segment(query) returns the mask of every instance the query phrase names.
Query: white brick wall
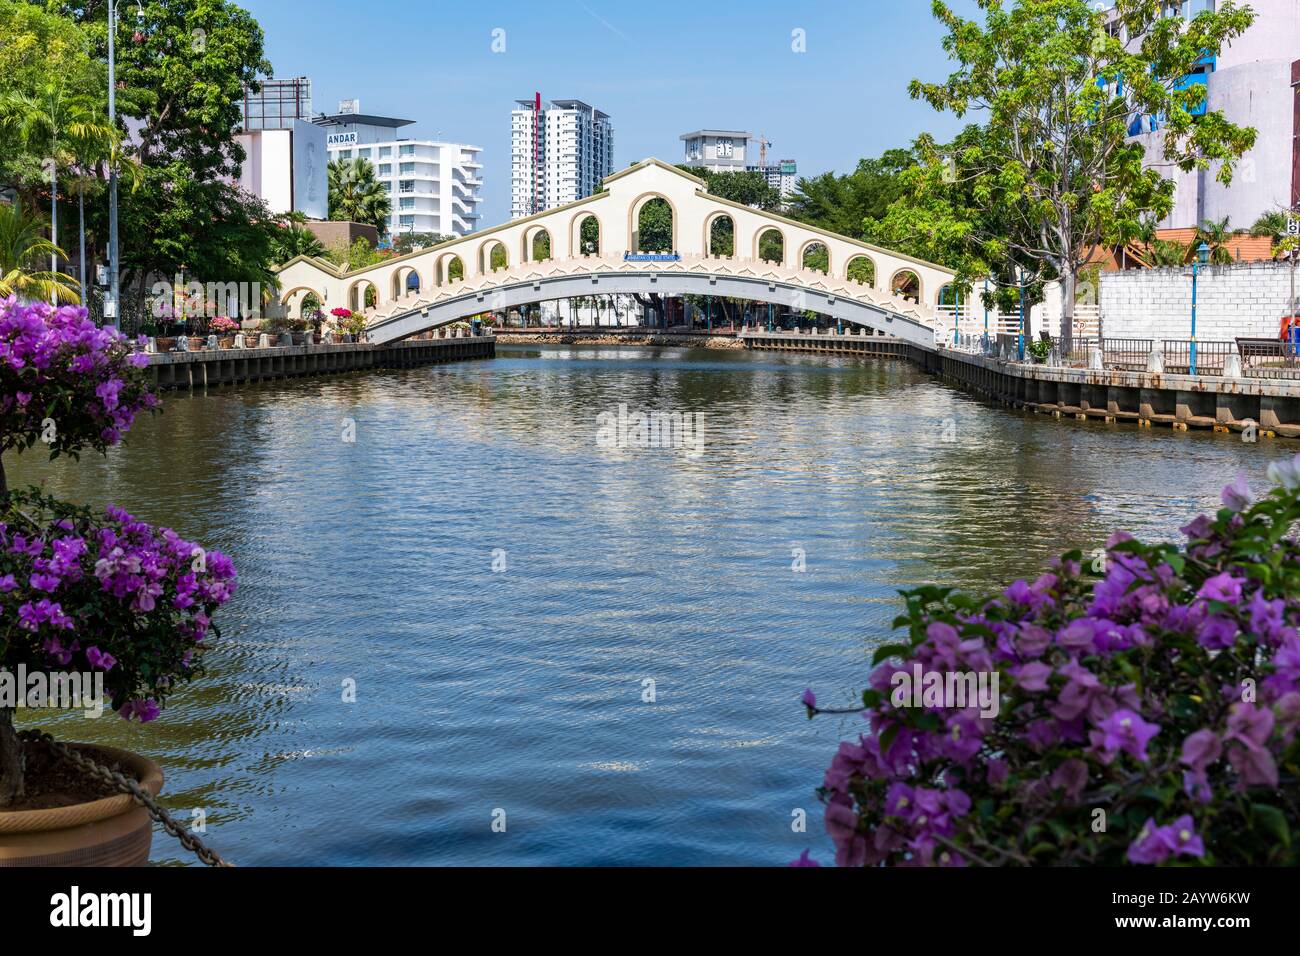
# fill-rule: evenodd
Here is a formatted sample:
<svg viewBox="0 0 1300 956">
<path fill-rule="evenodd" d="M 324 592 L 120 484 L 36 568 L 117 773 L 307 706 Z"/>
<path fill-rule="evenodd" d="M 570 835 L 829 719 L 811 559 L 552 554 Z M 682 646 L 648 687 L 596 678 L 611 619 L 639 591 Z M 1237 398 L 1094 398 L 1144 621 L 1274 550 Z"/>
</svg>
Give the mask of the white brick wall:
<svg viewBox="0 0 1300 956">
<path fill-rule="evenodd" d="M 1238 337 L 1277 337 L 1282 316 L 1289 312 L 1291 266 L 1272 262 L 1202 267 L 1198 281 L 1197 332 L 1198 341 L 1230 341 Z M 1190 335 L 1191 293 L 1191 266 L 1102 273 L 1100 292 L 1102 334 L 1112 338 L 1188 339 Z M 1297 297 L 1300 301 L 1300 272 L 1297 276 Z"/>
</svg>

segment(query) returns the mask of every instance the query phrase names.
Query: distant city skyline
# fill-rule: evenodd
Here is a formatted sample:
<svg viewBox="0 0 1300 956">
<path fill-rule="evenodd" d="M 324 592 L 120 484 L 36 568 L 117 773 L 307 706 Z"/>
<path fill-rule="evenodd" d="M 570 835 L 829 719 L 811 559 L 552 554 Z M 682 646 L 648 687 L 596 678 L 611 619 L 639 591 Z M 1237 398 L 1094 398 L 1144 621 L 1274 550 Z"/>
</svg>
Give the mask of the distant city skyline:
<svg viewBox="0 0 1300 956">
<path fill-rule="evenodd" d="M 936 80 L 951 72 L 940 46 L 942 31 L 925 4 L 874 5 L 833 0 L 802 9 L 761 0 L 703 6 L 672 0 L 645 6 L 574 0 L 542 7 L 513 2 L 458 9 L 454 19 L 413 0 L 374 0 L 359 23 L 356 4 L 326 0 L 307 6 L 300 0 L 239 0 L 261 23 L 276 77 L 311 76 L 315 111 L 333 113 L 340 99 L 359 98 L 366 112 L 415 119 L 403 135 L 483 145 L 482 227 L 508 221 L 511 201 L 511 112 L 522 91 L 587 101 L 609 114 L 615 125 L 614 170 L 651 156 L 673 163 L 681 162 L 681 131 L 718 126 L 764 132 L 773 143 L 770 156 L 797 155 L 800 176 L 850 171 L 859 159 L 910 143 L 920 131 L 950 136 L 961 124 L 908 97 L 906 85 L 915 76 Z M 958 0 L 962 13 L 973 13 L 975 4 Z M 794 52 L 801 36 L 805 52 Z"/>
</svg>

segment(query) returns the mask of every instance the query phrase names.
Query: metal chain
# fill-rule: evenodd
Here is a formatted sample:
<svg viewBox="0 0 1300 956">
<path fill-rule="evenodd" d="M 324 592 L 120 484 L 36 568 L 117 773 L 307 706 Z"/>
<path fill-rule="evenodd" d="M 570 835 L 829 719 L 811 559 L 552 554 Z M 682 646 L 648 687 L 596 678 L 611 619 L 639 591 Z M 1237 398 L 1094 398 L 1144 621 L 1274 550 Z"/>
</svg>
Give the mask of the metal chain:
<svg viewBox="0 0 1300 956">
<path fill-rule="evenodd" d="M 136 781 L 97 762 L 76 750 L 56 740 L 47 733 L 35 730 L 23 730 L 17 735 L 26 741 L 45 745 L 58 757 L 70 762 L 83 771 L 122 792 L 131 795 L 135 801 L 145 808 L 153 820 L 161 824 L 166 831 L 180 842 L 183 847 L 196 855 L 201 862 L 211 867 L 233 867 L 200 839 L 189 832 Z"/>
</svg>

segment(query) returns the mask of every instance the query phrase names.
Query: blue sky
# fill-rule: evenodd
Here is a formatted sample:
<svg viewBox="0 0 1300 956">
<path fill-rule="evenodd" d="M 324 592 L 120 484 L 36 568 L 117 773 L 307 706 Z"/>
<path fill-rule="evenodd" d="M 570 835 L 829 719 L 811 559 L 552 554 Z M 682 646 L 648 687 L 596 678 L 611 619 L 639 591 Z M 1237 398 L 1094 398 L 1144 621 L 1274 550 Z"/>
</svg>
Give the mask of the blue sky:
<svg viewBox="0 0 1300 956">
<path fill-rule="evenodd" d="M 509 211 L 509 113 L 515 100 L 540 91 L 544 99 L 578 98 L 610 114 L 614 125 L 616 168 L 652 156 L 676 163 L 683 154 L 679 134 L 704 127 L 762 131 L 773 144 L 768 159 L 795 157 L 802 175 L 851 170 L 858 159 L 910 141 L 924 129 L 944 137 L 959 127 L 955 120 L 909 98 L 906 87 L 911 78 L 939 79 L 951 72 L 940 46 L 941 32 L 925 0 L 825 0 L 794 2 L 551 0 L 547 2 L 431 2 L 427 0 L 239 0 L 261 23 L 276 76 L 312 76 L 315 110 L 333 111 L 341 98 L 360 98 L 363 111 L 416 120 L 403 134 L 471 143 L 484 148 L 483 226 L 505 221 Z M 804 30 L 807 52 L 792 52 L 792 30 Z M 492 53 L 493 30 L 504 29 L 505 53 Z M 958 1 L 957 7 L 967 13 L 974 3 Z"/>
</svg>

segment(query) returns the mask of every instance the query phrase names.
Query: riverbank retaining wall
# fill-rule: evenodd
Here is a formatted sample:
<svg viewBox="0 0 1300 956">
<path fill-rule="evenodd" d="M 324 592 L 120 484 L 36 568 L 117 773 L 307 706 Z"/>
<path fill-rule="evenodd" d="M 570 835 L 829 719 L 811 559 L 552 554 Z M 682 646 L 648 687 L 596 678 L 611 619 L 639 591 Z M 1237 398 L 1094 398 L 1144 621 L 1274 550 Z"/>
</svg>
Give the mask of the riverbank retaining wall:
<svg viewBox="0 0 1300 956">
<path fill-rule="evenodd" d="M 993 401 L 1059 417 L 1110 422 L 1129 422 L 1141 427 L 1163 426 L 1185 431 L 1192 428 L 1241 433 L 1246 440 L 1277 437 L 1300 438 L 1300 379 L 1184 375 L 1058 367 L 1003 361 L 951 350 L 925 348 L 900 341 L 853 335 L 808 335 L 755 332 L 742 335 L 747 348 L 781 351 L 806 351 L 908 360 L 923 370 Z"/>
<path fill-rule="evenodd" d="M 409 340 L 383 345 L 357 344 L 332 344 L 156 353 L 150 354 L 149 369 L 156 387 L 161 389 L 192 388 L 240 384 L 310 375 L 333 374 L 381 368 L 396 368 L 495 357 L 496 337 L 489 336 Z"/>
</svg>

